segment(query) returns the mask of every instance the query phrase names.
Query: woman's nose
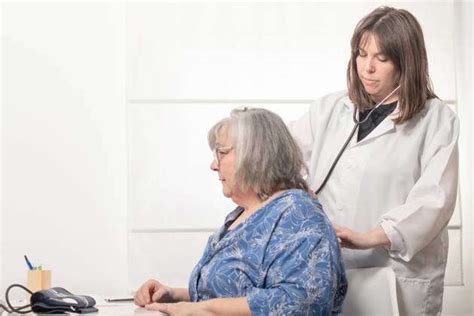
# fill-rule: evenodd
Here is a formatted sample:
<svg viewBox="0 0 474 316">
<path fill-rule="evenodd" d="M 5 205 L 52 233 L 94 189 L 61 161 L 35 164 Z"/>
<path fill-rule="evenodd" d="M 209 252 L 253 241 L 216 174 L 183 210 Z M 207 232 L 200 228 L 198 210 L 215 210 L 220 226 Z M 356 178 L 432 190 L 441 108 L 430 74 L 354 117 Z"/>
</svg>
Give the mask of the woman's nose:
<svg viewBox="0 0 474 316">
<path fill-rule="evenodd" d="M 216 171 L 218 171 L 219 170 L 218 165 L 216 159 L 213 159 L 213 160 L 210 166 L 211 170 Z"/>
<path fill-rule="evenodd" d="M 369 73 L 373 73 L 375 70 L 374 63 L 372 59 L 373 58 L 367 58 L 365 65 L 365 71 Z"/>
</svg>

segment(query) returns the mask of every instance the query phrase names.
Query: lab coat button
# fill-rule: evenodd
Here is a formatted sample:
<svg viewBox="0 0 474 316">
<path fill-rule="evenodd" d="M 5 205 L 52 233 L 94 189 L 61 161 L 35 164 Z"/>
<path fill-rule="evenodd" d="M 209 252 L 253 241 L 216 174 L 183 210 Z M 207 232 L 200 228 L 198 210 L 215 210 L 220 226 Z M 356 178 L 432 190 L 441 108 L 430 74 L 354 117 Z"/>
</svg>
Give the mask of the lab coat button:
<svg viewBox="0 0 474 316">
<path fill-rule="evenodd" d="M 339 211 L 343 211 L 343 206 L 341 204 L 337 203 L 336 205 L 336 209 Z"/>
</svg>

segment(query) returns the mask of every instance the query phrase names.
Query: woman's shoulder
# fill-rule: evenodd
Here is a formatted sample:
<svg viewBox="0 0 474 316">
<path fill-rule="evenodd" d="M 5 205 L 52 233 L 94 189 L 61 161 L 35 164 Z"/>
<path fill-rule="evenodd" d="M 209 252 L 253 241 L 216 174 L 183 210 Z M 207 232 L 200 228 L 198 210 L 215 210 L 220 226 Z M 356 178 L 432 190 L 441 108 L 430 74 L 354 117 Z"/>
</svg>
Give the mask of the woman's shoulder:
<svg viewBox="0 0 474 316">
<path fill-rule="evenodd" d="M 424 108 L 422 111 L 423 116 L 431 118 L 431 117 L 435 117 L 441 120 L 446 120 L 450 121 L 454 120 L 458 120 L 458 117 L 456 113 L 449 104 L 437 98 L 433 98 L 428 100 L 427 100 Z"/>
<path fill-rule="evenodd" d="M 311 103 L 311 108 L 314 109 L 319 109 L 321 110 L 327 108 L 334 108 L 334 106 L 341 105 L 351 106 L 353 104 L 348 96 L 348 94 L 347 90 L 340 90 L 342 91 L 333 92 L 325 95 L 315 100 Z"/>
<path fill-rule="evenodd" d="M 283 193 L 280 197 L 281 198 L 279 202 L 281 208 L 282 216 L 281 220 L 286 221 L 293 221 L 294 218 L 298 218 L 300 223 L 309 223 L 313 224 L 316 222 L 329 222 L 326 215 L 323 210 L 322 206 L 316 198 L 315 196 L 301 189 L 290 189 Z"/>
<path fill-rule="evenodd" d="M 313 205 L 321 209 L 321 205 L 314 195 L 313 195 L 306 191 L 302 189 L 292 188 L 294 189 L 289 189 L 282 193 L 279 197 L 282 200 L 288 204 L 288 205 L 303 204 Z"/>
<path fill-rule="evenodd" d="M 321 205 L 314 196 L 303 190 L 295 189 L 291 189 L 282 194 L 277 204 L 281 207 L 278 211 L 279 215 L 272 233 L 272 238 L 278 240 L 283 239 L 292 241 L 300 239 L 315 244 L 319 243 L 322 240 L 330 240 L 332 244 L 337 245 L 336 236 L 331 223 L 323 210 Z"/>
<path fill-rule="evenodd" d="M 422 111 L 413 117 L 416 126 L 419 126 L 429 134 L 439 134 L 440 132 L 452 135 L 457 135 L 459 131 L 459 120 L 458 116 L 451 106 L 438 98 L 433 98 L 427 101 Z"/>
<path fill-rule="evenodd" d="M 424 142 L 424 145 L 419 147 L 420 152 L 427 154 L 427 157 L 430 157 L 441 148 L 451 144 L 455 144 L 458 140 L 460 128 L 458 115 L 455 112 L 450 106 L 450 105 L 437 98 L 432 98 L 434 99 L 427 100 L 423 109 L 409 120 L 405 122 L 400 126 L 400 130 L 405 129 L 405 135 L 416 141 L 420 139 Z"/>
</svg>

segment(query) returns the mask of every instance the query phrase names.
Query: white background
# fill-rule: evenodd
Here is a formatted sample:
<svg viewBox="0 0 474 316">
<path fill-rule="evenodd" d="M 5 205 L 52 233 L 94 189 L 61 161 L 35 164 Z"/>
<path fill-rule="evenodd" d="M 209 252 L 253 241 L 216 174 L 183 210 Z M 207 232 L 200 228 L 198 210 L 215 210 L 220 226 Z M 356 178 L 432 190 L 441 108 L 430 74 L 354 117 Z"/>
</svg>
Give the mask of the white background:
<svg viewBox="0 0 474 316">
<path fill-rule="evenodd" d="M 472 3 L 455 1 L 420 2 L 267 2 L 132 2 L 36 3 L 1 2 L 2 103 L 1 138 L 0 273 L 1 291 L 14 282 L 24 283 L 26 276 L 23 254 L 28 254 L 34 262 L 53 270 L 53 283 L 79 293 L 126 294 L 147 278 L 154 277 L 175 285 L 185 285 L 191 268 L 199 257 L 210 232 L 219 226 L 232 204 L 222 196 L 216 176 L 208 169 L 212 156 L 206 145 L 206 133 L 210 126 L 237 105 L 262 106 L 273 109 L 288 121 L 301 115 L 311 100 L 333 91 L 344 89 L 350 37 L 357 20 L 379 5 L 386 4 L 408 9 L 418 18 L 424 30 L 433 81 L 437 94 L 458 112 L 461 120 L 461 192 L 457 210 L 450 224 L 451 245 L 445 295 L 445 314 L 472 314 L 472 243 L 473 211 L 472 124 L 474 117 L 472 110 Z"/>
</svg>

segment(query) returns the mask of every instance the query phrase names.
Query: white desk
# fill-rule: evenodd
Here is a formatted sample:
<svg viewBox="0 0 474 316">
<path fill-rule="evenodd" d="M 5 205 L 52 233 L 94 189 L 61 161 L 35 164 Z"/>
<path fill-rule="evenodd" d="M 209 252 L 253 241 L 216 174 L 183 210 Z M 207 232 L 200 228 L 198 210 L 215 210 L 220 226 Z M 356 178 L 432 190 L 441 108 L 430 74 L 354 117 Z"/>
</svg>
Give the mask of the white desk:
<svg viewBox="0 0 474 316">
<path fill-rule="evenodd" d="M 71 313 L 67 314 L 60 314 L 63 315 L 80 315 L 103 316 L 133 316 L 137 315 L 142 316 L 161 316 L 166 314 L 156 311 L 149 311 L 143 308 L 138 307 L 131 302 L 109 303 L 96 299 L 97 303 L 95 307 L 100 311 L 96 313 L 82 314 Z M 2 313 L 0 311 L 0 316 L 21 316 L 25 315 L 30 316 L 36 316 L 40 315 L 42 316 L 53 315 L 51 314 L 38 314 L 34 313 L 22 314 L 12 313 L 14 314 Z"/>
<path fill-rule="evenodd" d="M 121 316 L 148 315 L 152 315 L 156 316 L 167 315 L 157 311 L 149 311 L 143 308 L 137 306 L 130 302 L 124 303 L 97 303 L 96 308 L 100 309 L 98 313 L 83 314 L 85 315 L 98 316 Z"/>
</svg>

